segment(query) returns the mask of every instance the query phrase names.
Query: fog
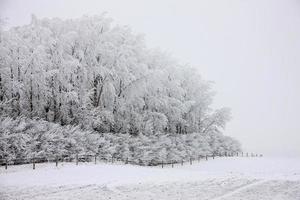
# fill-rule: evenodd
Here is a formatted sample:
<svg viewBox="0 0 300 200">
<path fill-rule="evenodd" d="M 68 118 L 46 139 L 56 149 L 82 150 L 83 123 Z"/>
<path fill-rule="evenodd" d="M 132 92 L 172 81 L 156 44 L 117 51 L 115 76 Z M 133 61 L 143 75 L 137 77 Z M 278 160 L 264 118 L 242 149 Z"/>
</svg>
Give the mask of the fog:
<svg viewBox="0 0 300 200">
<path fill-rule="evenodd" d="M 107 1 L 62 1 L 58 0 L 40 1 L 16 1 L 0 0 L 0 17 L 5 19 L 5 28 L 29 23 L 31 14 L 35 14 L 38 18 L 49 17 L 72 18 L 84 15 L 101 14 L 107 11 L 107 16 L 113 18 L 116 24 L 129 25 L 135 32 L 144 34 L 148 47 L 158 47 L 167 51 L 180 61 L 197 67 L 205 79 L 214 81 L 214 88 L 216 92 L 214 107 L 226 106 L 232 109 L 232 119 L 228 124 L 224 133 L 240 140 L 246 151 L 271 155 L 300 155 L 300 125 L 299 121 L 300 105 L 300 82 L 299 78 L 300 72 L 300 2 L 296 0 L 257 0 L 247 1 L 239 0 L 189 1 L 169 0 L 161 1 L 157 0 L 147 1 L 134 0 L 124 1 L 111 0 Z"/>
</svg>

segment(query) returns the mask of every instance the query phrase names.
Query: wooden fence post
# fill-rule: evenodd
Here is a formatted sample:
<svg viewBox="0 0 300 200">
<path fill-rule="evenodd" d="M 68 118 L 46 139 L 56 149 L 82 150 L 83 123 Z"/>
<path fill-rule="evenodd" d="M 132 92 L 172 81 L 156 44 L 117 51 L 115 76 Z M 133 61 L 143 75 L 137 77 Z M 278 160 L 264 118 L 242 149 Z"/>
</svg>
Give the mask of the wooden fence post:
<svg viewBox="0 0 300 200">
<path fill-rule="evenodd" d="M 76 154 L 76 165 L 78 165 L 78 154 Z"/>
<path fill-rule="evenodd" d="M 163 161 L 162 160 L 161 165 L 163 169 L 164 165 Z"/>
<path fill-rule="evenodd" d="M 213 153 L 212 157 L 214 160 L 215 157 Z"/>
<path fill-rule="evenodd" d="M 208 156 L 206 154 L 206 162 L 208 160 Z"/>
<path fill-rule="evenodd" d="M 175 162 L 171 161 L 172 169 L 174 167 L 174 163 Z"/>
<path fill-rule="evenodd" d="M 190 158 L 190 165 L 192 165 L 192 158 Z"/>
<path fill-rule="evenodd" d="M 95 153 L 94 163 L 97 164 L 97 155 Z"/>
<path fill-rule="evenodd" d="M 7 171 L 8 166 L 8 162 L 6 158 L 5 163 L 5 168 Z"/>
<path fill-rule="evenodd" d="M 58 167 L 58 157 L 56 155 L 56 162 L 55 160 L 56 164 L 56 167 Z"/>
<path fill-rule="evenodd" d="M 35 170 L 35 158 L 33 156 L 33 170 Z"/>
</svg>

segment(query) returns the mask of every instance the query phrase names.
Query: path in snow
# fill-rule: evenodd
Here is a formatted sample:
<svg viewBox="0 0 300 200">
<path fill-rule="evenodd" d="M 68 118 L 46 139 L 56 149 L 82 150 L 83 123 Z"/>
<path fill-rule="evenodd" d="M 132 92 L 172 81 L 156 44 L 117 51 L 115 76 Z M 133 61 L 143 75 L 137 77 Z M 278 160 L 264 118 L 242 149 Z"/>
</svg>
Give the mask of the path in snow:
<svg viewBox="0 0 300 200">
<path fill-rule="evenodd" d="M 269 182 L 266 180 L 262 180 L 258 181 L 255 181 L 251 183 L 244 185 L 225 194 L 212 199 L 213 200 L 219 200 L 224 199 L 228 197 L 230 197 L 236 194 L 241 193 L 247 189 L 248 189 L 257 185 L 260 185 L 265 182 Z"/>
</svg>

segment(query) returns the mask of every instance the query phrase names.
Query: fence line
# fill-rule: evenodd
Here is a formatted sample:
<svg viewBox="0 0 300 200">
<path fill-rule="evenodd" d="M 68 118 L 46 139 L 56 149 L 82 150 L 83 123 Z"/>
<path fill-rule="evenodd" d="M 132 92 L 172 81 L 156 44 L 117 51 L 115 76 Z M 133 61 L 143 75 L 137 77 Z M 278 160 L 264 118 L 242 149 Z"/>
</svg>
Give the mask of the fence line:
<svg viewBox="0 0 300 200">
<path fill-rule="evenodd" d="M 75 162 L 77 166 L 81 162 L 94 162 L 94 164 L 97 164 L 97 161 L 101 161 L 113 163 L 117 161 L 126 164 L 130 164 L 144 166 L 157 166 L 161 165 L 161 168 L 165 168 L 163 167 L 170 164 L 173 169 L 174 164 L 181 164 L 181 167 L 185 162 L 189 162 L 191 166 L 196 159 L 199 163 L 201 159 L 209 160 L 207 158 L 224 157 L 262 157 L 262 154 L 257 154 L 251 153 L 251 154 L 247 152 L 245 156 L 243 152 L 238 152 L 234 153 L 230 152 L 226 152 L 223 154 L 199 155 L 195 160 L 195 157 L 191 157 L 178 160 L 164 160 L 158 161 L 154 159 L 149 160 L 139 159 L 134 159 L 130 160 L 129 158 L 124 159 L 122 158 L 112 156 L 110 157 L 101 156 L 98 154 L 79 154 L 55 156 L 41 157 L 22 158 L 12 159 L 0 159 L 0 165 L 5 167 L 6 170 L 9 165 L 17 165 L 28 164 L 32 163 L 32 168 L 35 169 L 36 167 L 36 163 L 40 163 L 53 162 L 57 168 L 59 162 Z"/>
</svg>

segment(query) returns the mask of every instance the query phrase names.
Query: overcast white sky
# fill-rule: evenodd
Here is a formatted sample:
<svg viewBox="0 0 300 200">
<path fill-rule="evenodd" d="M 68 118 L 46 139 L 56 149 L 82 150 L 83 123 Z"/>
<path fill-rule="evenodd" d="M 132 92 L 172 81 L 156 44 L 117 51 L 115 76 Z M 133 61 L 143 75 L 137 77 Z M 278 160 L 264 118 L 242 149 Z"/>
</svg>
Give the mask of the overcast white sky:
<svg viewBox="0 0 300 200">
<path fill-rule="evenodd" d="M 100 14 L 105 12 L 119 24 L 128 25 L 137 33 L 144 33 L 149 47 L 159 47 L 170 52 L 183 63 L 189 63 L 199 69 L 205 79 L 214 81 L 217 93 L 214 105 L 218 107 L 227 106 L 232 108 L 233 118 L 225 130 L 225 134 L 235 137 L 241 141 L 246 151 L 275 155 L 300 155 L 300 15 L 300 0 L 156 0 L 145 1 L 141 0 L 84 0 L 80 1 L 70 0 L 22 0 L 0 0 L 0 17 L 7 18 L 7 27 L 26 24 L 30 22 L 30 17 L 32 13 L 39 17 L 50 17 L 70 18 L 79 17 L 86 14 Z"/>
</svg>

